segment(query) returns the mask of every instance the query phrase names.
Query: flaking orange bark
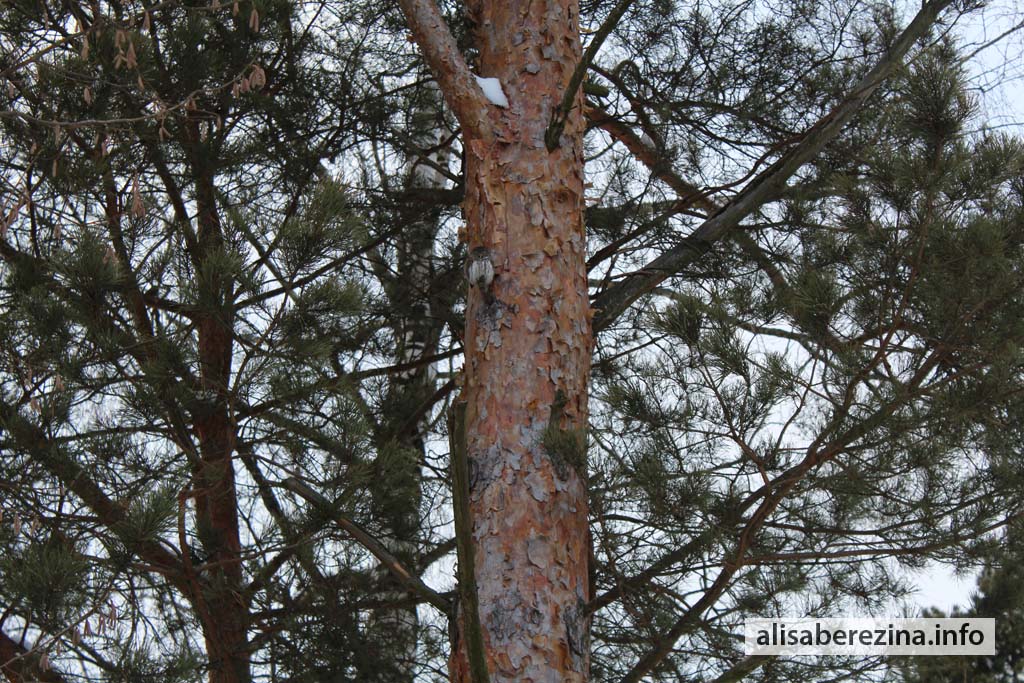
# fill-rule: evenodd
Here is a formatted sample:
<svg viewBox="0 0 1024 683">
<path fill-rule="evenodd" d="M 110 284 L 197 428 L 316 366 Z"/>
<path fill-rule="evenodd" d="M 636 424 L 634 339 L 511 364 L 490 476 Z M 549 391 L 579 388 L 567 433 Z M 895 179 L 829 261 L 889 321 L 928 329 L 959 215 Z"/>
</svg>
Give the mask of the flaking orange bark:
<svg viewBox="0 0 1024 683">
<path fill-rule="evenodd" d="M 471 290 L 467 313 L 465 382 L 462 397 L 466 402 L 466 439 L 470 465 L 470 501 L 481 621 L 491 681 L 587 681 L 589 664 L 587 501 L 585 483 L 576 468 L 559 466 L 558 458 L 544 448 L 544 435 L 559 391 L 567 398 L 557 428 L 573 430 L 585 428 L 591 339 L 585 265 L 582 134 L 579 95 L 556 150 L 547 151 L 544 135 L 581 53 L 576 1 L 485 0 L 473 5 L 481 76 L 498 78 L 511 106 L 488 106 L 491 135 L 466 136 L 466 212 L 468 248 L 483 246 L 491 249 L 496 274 L 490 298 Z M 452 661 L 453 681 L 469 682 L 464 652 L 456 651 Z"/>
</svg>

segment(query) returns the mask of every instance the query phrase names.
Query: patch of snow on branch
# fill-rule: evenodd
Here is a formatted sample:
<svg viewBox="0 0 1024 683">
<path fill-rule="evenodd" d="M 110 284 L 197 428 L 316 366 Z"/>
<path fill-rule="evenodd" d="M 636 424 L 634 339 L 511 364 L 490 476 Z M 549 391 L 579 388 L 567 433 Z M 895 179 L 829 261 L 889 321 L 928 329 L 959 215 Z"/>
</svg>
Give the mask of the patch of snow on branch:
<svg viewBox="0 0 1024 683">
<path fill-rule="evenodd" d="M 509 103 L 498 79 L 496 78 L 484 78 L 479 76 L 475 76 L 477 82 L 487 98 L 490 102 L 499 107 L 508 108 Z"/>
</svg>

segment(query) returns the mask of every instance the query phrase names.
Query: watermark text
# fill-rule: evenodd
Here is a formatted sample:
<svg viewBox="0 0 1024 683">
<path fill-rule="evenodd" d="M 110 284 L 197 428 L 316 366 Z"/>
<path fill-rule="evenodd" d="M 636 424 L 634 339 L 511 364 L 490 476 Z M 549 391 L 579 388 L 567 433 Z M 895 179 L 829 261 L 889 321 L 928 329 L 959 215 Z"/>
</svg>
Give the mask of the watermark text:
<svg viewBox="0 0 1024 683">
<path fill-rule="evenodd" d="M 913 619 L 881 618 L 854 618 L 808 619 L 782 618 L 747 620 L 744 626 L 744 651 L 749 655 L 995 655 L 995 619 L 973 618 L 917 618 Z"/>
</svg>

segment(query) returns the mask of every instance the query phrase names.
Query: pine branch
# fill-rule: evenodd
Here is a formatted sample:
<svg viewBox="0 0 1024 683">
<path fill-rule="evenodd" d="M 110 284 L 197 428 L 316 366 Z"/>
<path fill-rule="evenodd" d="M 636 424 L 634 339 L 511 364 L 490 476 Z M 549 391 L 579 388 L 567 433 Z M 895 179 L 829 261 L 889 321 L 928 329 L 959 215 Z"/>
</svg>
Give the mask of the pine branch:
<svg viewBox="0 0 1024 683">
<path fill-rule="evenodd" d="M 908 51 L 932 27 L 938 16 L 954 0 L 935 0 L 926 3 L 888 51 L 835 108 L 802 135 L 801 141 L 760 174 L 743 190 L 675 247 L 653 260 L 644 267 L 607 290 L 594 301 L 594 308 L 598 310 L 593 321 L 593 330 L 598 332 L 610 326 L 634 302 L 666 279 L 695 261 L 709 251 L 713 245 L 764 204 L 777 198 L 783 193 L 790 178 L 839 134 L 844 127 L 862 108 L 873 93 L 899 65 Z"/>
<path fill-rule="evenodd" d="M 458 120 L 466 137 L 472 139 L 488 139 L 492 136 L 491 123 L 487 115 L 488 103 L 473 74 L 458 48 L 455 40 L 434 0 L 398 0 L 413 36 L 427 64 L 437 80 L 446 101 Z"/>
<path fill-rule="evenodd" d="M 237 451 L 244 466 L 253 478 L 264 505 L 278 527 L 286 544 L 286 548 L 255 572 L 253 577 L 246 589 L 247 596 L 251 596 L 265 587 L 287 559 L 294 556 L 318 589 L 326 584 L 326 578 L 317 565 L 311 551 L 309 536 L 313 529 L 296 529 L 287 516 L 273 492 L 272 485 L 266 478 L 259 467 L 252 443 L 240 442 L 237 446 Z"/>
<path fill-rule="evenodd" d="M 906 386 L 906 392 L 900 398 L 889 403 L 830 440 L 825 439 L 839 420 L 823 428 L 818 436 L 807 448 L 806 456 L 798 463 L 779 474 L 741 502 L 735 512 L 742 514 L 760 500 L 758 507 L 751 513 L 738 537 L 733 551 L 724 558 L 722 569 L 700 599 L 687 609 L 644 656 L 640 658 L 624 677 L 621 683 L 638 683 L 672 653 L 676 642 L 701 624 L 703 615 L 729 587 L 733 578 L 744 565 L 752 563 L 747 554 L 755 542 L 755 537 L 788 494 L 815 469 L 836 458 L 860 438 L 879 426 L 908 401 L 913 398 L 914 393 L 932 372 L 936 363 L 934 359 L 918 369 Z M 840 413 L 845 414 L 848 406 L 844 406 Z"/>
<path fill-rule="evenodd" d="M 552 151 L 557 148 L 569 113 L 573 107 L 579 89 L 585 77 L 587 71 L 603 43 L 622 17 L 634 0 L 619 0 L 618 4 L 612 10 L 593 37 L 581 59 L 577 64 L 564 93 L 563 98 L 559 106 L 552 114 L 552 120 L 545 134 L 545 142 L 548 150 Z"/>
<path fill-rule="evenodd" d="M 126 537 L 119 531 L 127 517 L 125 506 L 114 503 L 87 473 L 62 446 L 50 440 L 44 432 L 19 414 L 16 407 L 4 401 L 0 403 L 0 427 L 11 436 L 13 443 L 29 457 L 50 472 L 69 490 L 79 497 L 96 516 L 98 520 L 131 550 L 164 574 L 179 588 L 184 588 L 181 564 L 166 548 L 155 541 L 137 541 Z"/>
<path fill-rule="evenodd" d="M 451 606 L 449 601 L 428 586 L 417 576 L 404 567 L 401 562 L 376 539 L 356 523 L 339 513 L 325 497 L 295 477 L 290 477 L 279 484 L 313 505 L 317 509 L 326 515 L 378 559 L 398 581 L 446 614 L 450 614 Z"/>
</svg>

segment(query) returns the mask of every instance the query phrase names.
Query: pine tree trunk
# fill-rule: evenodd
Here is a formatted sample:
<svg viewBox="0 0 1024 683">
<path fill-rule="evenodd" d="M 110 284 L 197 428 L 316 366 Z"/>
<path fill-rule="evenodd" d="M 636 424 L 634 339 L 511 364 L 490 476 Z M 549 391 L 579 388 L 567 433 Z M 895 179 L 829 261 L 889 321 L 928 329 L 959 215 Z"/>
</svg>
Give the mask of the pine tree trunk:
<svg viewBox="0 0 1024 683">
<path fill-rule="evenodd" d="M 201 574 L 208 586 L 192 598 L 200 614 L 210 667 L 209 683 L 249 683 L 251 676 L 248 637 L 249 616 L 242 573 L 237 497 L 233 459 L 236 442 L 236 430 L 227 405 L 232 363 L 234 313 L 231 280 L 219 273 L 217 260 L 224 248 L 224 238 L 216 208 L 213 180 L 200 159 L 193 162 L 198 170 L 196 187 L 198 216 L 198 276 L 207 307 L 198 314 L 198 357 L 200 369 L 200 395 L 193 413 L 193 427 L 199 443 L 199 462 L 194 466 L 192 495 L 195 499 L 196 531 L 209 568 Z"/>
<path fill-rule="evenodd" d="M 470 466 L 470 506 L 480 618 L 490 681 L 586 681 L 589 667 L 588 571 L 589 546 L 584 454 L 591 341 L 583 227 L 583 175 L 581 98 L 579 94 L 558 146 L 549 153 L 544 135 L 581 53 L 576 0 L 483 0 L 471 6 L 480 53 L 479 76 L 498 78 L 509 101 L 509 108 L 486 104 L 492 135 L 478 135 L 465 122 L 467 247 L 490 249 L 496 275 L 490 292 L 470 289 L 465 340 L 466 443 Z M 464 633 L 451 662 L 453 681 L 469 683 Z"/>
</svg>

